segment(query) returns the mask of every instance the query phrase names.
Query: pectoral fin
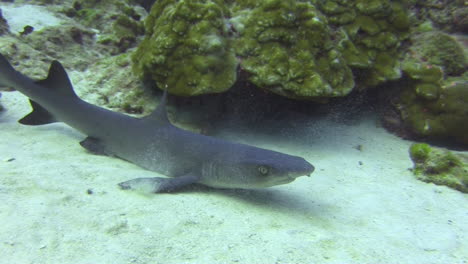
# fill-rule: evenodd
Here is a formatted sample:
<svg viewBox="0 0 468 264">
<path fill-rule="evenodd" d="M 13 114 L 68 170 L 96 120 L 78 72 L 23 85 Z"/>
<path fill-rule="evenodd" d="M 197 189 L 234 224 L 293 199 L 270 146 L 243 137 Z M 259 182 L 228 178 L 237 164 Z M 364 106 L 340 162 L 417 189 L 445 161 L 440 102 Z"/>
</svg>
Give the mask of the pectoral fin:
<svg viewBox="0 0 468 264">
<path fill-rule="evenodd" d="M 183 187 L 197 182 L 199 178 L 191 173 L 186 175 L 173 178 L 163 178 L 159 177 L 147 178 L 138 178 L 123 182 L 118 184 L 121 189 L 128 190 L 130 189 L 145 192 L 157 193 L 172 192 L 177 190 Z"/>
<path fill-rule="evenodd" d="M 108 155 L 108 153 L 106 153 L 104 144 L 98 139 L 91 137 L 87 137 L 87 138 L 80 142 L 80 145 L 92 153 L 98 155 Z"/>
</svg>

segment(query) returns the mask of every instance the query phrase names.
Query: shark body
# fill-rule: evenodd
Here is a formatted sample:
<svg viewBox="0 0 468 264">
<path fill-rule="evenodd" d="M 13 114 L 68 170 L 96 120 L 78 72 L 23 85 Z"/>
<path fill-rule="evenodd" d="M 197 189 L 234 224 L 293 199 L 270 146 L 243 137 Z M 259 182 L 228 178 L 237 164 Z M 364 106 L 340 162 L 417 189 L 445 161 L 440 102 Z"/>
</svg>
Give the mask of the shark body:
<svg viewBox="0 0 468 264">
<path fill-rule="evenodd" d="M 15 70 L 9 63 L 4 56 L 0 54 L 0 85 L 14 88 L 28 97 L 34 110 L 18 122 L 27 125 L 41 125 L 56 122 L 63 122 L 87 135 L 87 138 L 80 142 L 81 146 L 94 153 L 119 157 L 148 170 L 157 172 L 169 177 L 137 178 L 118 184 L 123 189 L 143 189 L 156 193 L 173 191 L 190 184 L 196 183 L 219 188 L 260 188 L 289 183 L 299 176 L 310 175 L 315 168 L 303 158 L 248 145 L 231 142 L 186 131 L 171 124 L 166 115 L 166 91 L 158 108 L 151 114 L 143 118 L 137 118 L 102 108 L 88 103 L 80 99 L 75 93 L 66 72 L 58 61 L 52 61 L 47 79 L 35 81 Z"/>
</svg>

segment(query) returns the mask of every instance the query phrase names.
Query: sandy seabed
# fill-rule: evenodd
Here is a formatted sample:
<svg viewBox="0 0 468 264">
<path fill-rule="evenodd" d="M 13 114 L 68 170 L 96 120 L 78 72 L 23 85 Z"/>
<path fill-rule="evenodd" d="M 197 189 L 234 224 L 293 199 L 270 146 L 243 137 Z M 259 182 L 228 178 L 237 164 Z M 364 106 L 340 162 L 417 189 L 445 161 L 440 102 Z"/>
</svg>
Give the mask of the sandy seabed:
<svg viewBox="0 0 468 264">
<path fill-rule="evenodd" d="M 260 190 L 218 190 L 206 188 L 196 188 L 182 193 L 146 195 L 120 190 L 116 183 L 138 177 L 153 177 L 152 173 L 120 159 L 93 155 L 81 148 L 77 143 L 85 137 L 62 123 L 33 127 L 20 125 L 16 121 L 30 111 L 27 99 L 17 92 L 4 92 L 1 102 L 7 110 L 0 113 L 0 241 L 1 263 L 250 263 L 441 263 L 445 264 L 468 263 L 468 210 L 467 195 L 446 187 L 423 183 L 415 179 L 408 170 L 412 165 L 407 153 L 410 142 L 397 138 L 376 126 L 374 118 L 366 118 L 352 125 L 344 125 L 328 120 L 311 122 L 293 135 L 286 132 L 277 140 L 255 136 L 241 138 L 244 142 L 304 157 L 317 168 L 311 177 L 301 177 L 291 184 Z M 235 140 L 238 135 L 231 133 L 230 138 Z M 360 152 L 356 145 L 363 146 Z"/>
</svg>

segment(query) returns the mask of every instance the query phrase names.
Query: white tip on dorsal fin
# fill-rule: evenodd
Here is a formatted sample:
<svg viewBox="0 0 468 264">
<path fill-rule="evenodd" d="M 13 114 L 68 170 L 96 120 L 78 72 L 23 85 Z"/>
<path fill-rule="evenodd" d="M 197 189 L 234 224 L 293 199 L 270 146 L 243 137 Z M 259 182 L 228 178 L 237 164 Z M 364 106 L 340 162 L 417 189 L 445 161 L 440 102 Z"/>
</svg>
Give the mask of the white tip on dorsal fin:
<svg viewBox="0 0 468 264">
<path fill-rule="evenodd" d="M 167 104 L 167 85 L 165 85 L 163 95 L 157 108 L 149 115 L 143 118 L 151 122 L 157 122 L 163 124 L 171 124 L 167 116 L 166 106 Z"/>
</svg>

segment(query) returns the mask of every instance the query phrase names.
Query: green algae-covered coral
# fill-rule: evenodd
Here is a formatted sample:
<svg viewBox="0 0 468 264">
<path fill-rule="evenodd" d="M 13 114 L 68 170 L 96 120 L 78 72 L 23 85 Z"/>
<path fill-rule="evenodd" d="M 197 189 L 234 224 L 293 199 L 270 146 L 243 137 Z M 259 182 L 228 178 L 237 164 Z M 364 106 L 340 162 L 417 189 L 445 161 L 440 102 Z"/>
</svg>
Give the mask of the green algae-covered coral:
<svg viewBox="0 0 468 264">
<path fill-rule="evenodd" d="M 411 159 L 415 162 L 423 162 L 427 160 L 432 149 L 431 148 L 428 144 L 422 143 L 418 144 L 412 144 L 410 148 L 410 155 Z"/>
<path fill-rule="evenodd" d="M 67 15 L 79 21 L 82 25 L 90 27 L 99 32 L 97 36 L 97 42 L 108 46 L 115 47 L 112 53 L 116 54 L 125 52 L 129 48 L 133 47 L 136 43 L 136 38 L 144 33 L 144 29 L 140 14 L 130 5 L 123 1 L 100 0 L 83 1 L 79 0 L 73 2 L 72 7 L 62 11 Z"/>
<path fill-rule="evenodd" d="M 230 88 L 236 80 L 237 61 L 232 48 L 232 43 L 229 39 L 228 28 L 224 19 L 229 16 L 229 11 L 223 4 L 222 0 L 204 1 L 180 1 L 162 0 L 155 3 L 146 21 L 146 37 L 133 55 L 134 67 L 135 72 L 141 76 L 148 75 L 155 80 L 159 87 L 167 85 L 172 93 L 180 95 L 196 95 L 206 93 L 223 92 Z"/>
<path fill-rule="evenodd" d="M 360 0 L 352 1 L 346 1 L 339 0 L 335 1 L 319 1 L 319 8 L 326 14 L 331 25 L 341 31 L 341 34 L 336 34 L 339 40 L 338 47 L 348 65 L 354 70 L 357 84 L 361 89 L 377 85 L 385 81 L 397 79 L 401 77 L 401 73 L 399 61 L 401 41 L 407 38 L 410 25 L 406 9 L 401 1 L 383 1 L 379 0 L 365 1 Z"/>
<path fill-rule="evenodd" d="M 402 69 L 409 81 L 404 88 L 399 96 L 398 109 L 405 124 L 414 134 L 427 138 L 447 140 L 468 146 L 468 127 L 460 124 L 468 124 L 468 90 L 467 73 L 456 76 L 448 76 L 462 70 L 461 66 L 466 59 L 462 50 L 452 38 L 442 33 L 433 32 L 424 37 L 416 36 L 406 58 L 402 64 Z M 444 39 L 450 44 L 440 44 L 440 39 Z M 440 38 L 433 37 L 432 41 L 430 36 L 439 36 Z M 444 47 L 452 47 L 446 51 Z"/>
<path fill-rule="evenodd" d="M 411 40 L 412 44 L 409 50 L 409 52 L 414 58 L 432 65 L 436 65 L 442 68 L 445 74 L 453 76 L 463 73 L 467 65 L 466 58 L 463 49 L 454 38 L 447 34 L 437 31 L 429 31 L 431 32 L 426 32 L 415 35 Z"/>
<path fill-rule="evenodd" d="M 431 182 L 438 185 L 445 185 L 449 187 L 463 192 L 468 193 L 468 156 L 465 154 L 456 154 L 450 151 L 432 147 L 427 144 L 421 143 L 416 143 L 411 145 L 409 152 L 411 158 L 414 163 L 414 167 L 412 170 L 416 177 L 421 180 L 427 182 Z"/>
<path fill-rule="evenodd" d="M 258 86 L 284 96 L 306 98 L 343 96 L 349 93 L 354 86 L 353 76 L 351 71 L 332 41 L 332 32 L 329 27 L 326 17 L 308 1 L 280 0 L 270 0 L 268 1 L 237 1 L 233 8 L 233 17 L 231 21 L 239 34 L 234 43 L 237 55 L 241 58 L 241 66 L 243 70 L 249 73 L 249 80 Z"/>
<path fill-rule="evenodd" d="M 256 0 L 225 1 L 219 0 L 162 0 L 155 3 L 146 21 L 146 36 L 133 56 L 134 72 L 138 75 L 152 78 L 161 87 L 167 84 L 171 92 L 181 95 L 191 95 L 226 91 L 236 81 L 238 65 L 248 80 L 259 87 L 281 95 L 293 98 L 320 99 L 347 95 L 355 86 L 355 79 L 362 89 L 376 85 L 384 81 L 399 78 L 401 74 L 398 62 L 401 41 L 406 38 L 409 26 L 406 10 L 400 1 L 352 1 Z"/>
<path fill-rule="evenodd" d="M 427 82 L 415 82 L 405 89 L 400 95 L 398 108 L 404 122 L 411 130 L 414 134 L 427 138 L 444 140 L 456 142 L 462 145 L 468 146 L 468 127 L 464 125 L 468 123 L 468 84 L 466 80 L 461 80 L 457 78 L 450 78 L 447 80 L 440 83 L 442 84 Z"/>
<path fill-rule="evenodd" d="M 106 107 L 132 114 L 148 114 L 154 109 L 155 105 L 153 91 L 143 86 L 138 78 L 132 74 L 130 56 L 127 52 L 116 56 L 104 57 L 99 60 L 94 64 L 89 66 L 88 70 L 81 75 L 81 79 L 76 81 L 77 86 L 82 87 L 80 96 L 86 100 L 93 101 L 101 105 L 106 105 Z"/>
</svg>

